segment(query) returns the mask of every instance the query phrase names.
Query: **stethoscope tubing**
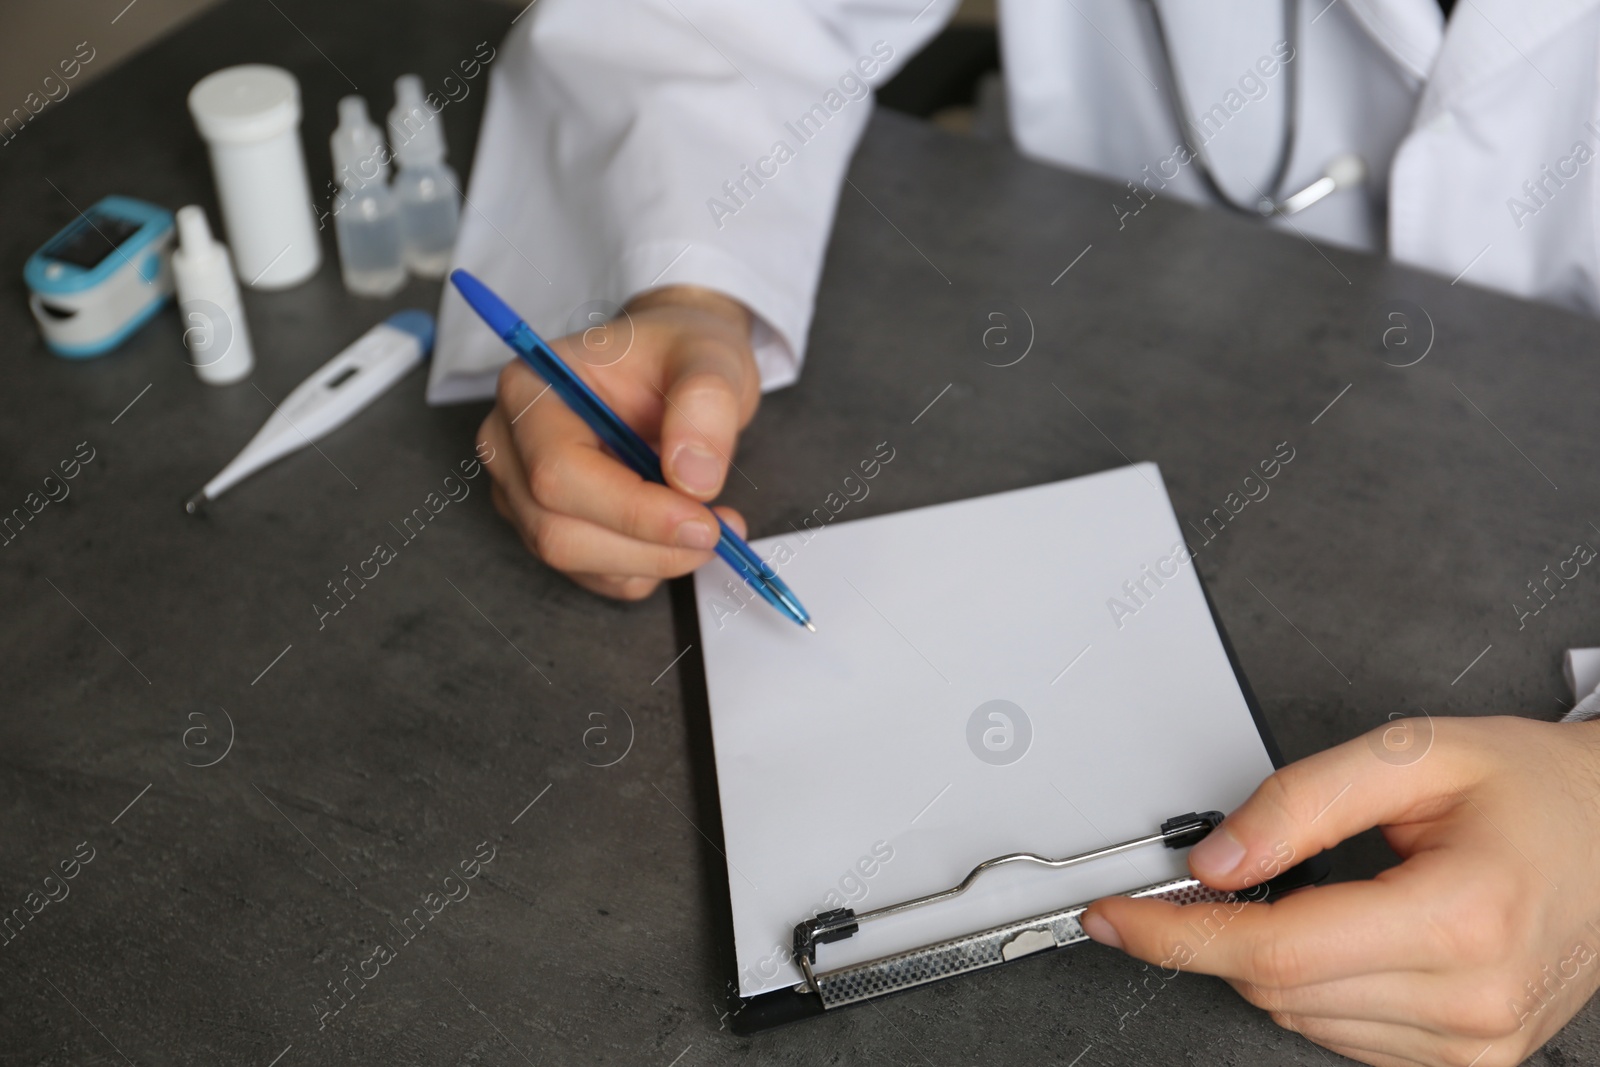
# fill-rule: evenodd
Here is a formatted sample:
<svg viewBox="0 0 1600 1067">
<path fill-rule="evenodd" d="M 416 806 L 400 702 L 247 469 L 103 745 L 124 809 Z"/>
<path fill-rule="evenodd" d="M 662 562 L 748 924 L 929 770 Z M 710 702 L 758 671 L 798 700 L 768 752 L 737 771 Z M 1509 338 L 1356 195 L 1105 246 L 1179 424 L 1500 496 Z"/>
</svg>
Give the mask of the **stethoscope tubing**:
<svg viewBox="0 0 1600 1067">
<path fill-rule="evenodd" d="M 1284 37 L 1290 47 L 1290 57 L 1284 65 L 1291 67 L 1285 89 L 1286 95 L 1278 155 L 1266 189 L 1258 191 L 1259 197 L 1253 204 L 1237 201 L 1220 183 L 1202 142 L 1191 136 L 1191 114 L 1170 44 L 1158 0 L 1146 0 L 1152 13 L 1156 40 L 1165 68 L 1168 97 L 1180 135 L 1197 167 L 1200 178 L 1219 204 L 1232 211 L 1255 218 L 1264 218 L 1280 213 L 1280 193 L 1290 165 L 1297 134 L 1297 103 L 1299 92 L 1299 0 L 1282 0 Z"/>
</svg>

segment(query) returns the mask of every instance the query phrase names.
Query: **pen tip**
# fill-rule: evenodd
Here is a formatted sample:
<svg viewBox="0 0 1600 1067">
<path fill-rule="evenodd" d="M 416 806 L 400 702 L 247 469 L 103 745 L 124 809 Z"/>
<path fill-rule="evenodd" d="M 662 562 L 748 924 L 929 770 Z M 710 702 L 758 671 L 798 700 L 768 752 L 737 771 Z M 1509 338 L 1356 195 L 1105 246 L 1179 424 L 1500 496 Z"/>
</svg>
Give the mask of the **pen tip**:
<svg viewBox="0 0 1600 1067">
<path fill-rule="evenodd" d="M 816 628 L 811 621 L 808 620 L 804 622 L 804 626 L 811 632 L 816 633 Z"/>
<path fill-rule="evenodd" d="M 198 514 L 206 498 L 204 491 L 202 490 L 191 497 L 185 502 L 184 507 L 185 512 L 191 515 Z"/>
</svg>

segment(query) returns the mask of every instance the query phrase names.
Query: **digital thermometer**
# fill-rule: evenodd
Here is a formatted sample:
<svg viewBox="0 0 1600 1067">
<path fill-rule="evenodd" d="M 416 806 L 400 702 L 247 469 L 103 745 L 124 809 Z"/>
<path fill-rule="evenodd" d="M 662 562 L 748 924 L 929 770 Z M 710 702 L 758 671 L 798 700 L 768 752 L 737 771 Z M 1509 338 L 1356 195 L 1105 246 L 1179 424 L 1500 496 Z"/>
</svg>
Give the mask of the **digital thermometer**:
<svg viewBox="0 0 1600 1067">
<path fill-rule="evenodd" d="M 283 400 L 243 451 L 184 505 L 188 513 L 197 514 L 202 505 L 260 469 L 322 437 L 342 425 L 406 375 L 430 354 L 434 333 L 434 318 L 426 311 L 408 310 L 396 313 L 366 333 L 303 381 Z"/>
<path fill-rule="evenodd" d="M 113 350 L 157 312 L 174 292 L 169 258 L 174 232 L 174 215 L 163 208 L 128 197 L 108 196 L 97 202 L 48 241 L 25 262 L 24 277 L 31 311 L 50 350 L 66 358 L 90 358 Z"/>
</svg>

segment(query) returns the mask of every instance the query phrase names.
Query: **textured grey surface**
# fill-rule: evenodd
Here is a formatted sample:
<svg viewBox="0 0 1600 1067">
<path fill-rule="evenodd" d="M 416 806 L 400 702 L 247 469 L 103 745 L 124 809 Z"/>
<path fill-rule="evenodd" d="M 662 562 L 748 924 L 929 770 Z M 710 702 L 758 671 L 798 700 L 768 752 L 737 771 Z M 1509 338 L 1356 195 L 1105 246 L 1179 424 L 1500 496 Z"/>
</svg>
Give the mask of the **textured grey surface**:
<svg viewBox="0 0 1600 1067">
<path fill-rule="evenodd" d="M 371 5 L 226 4 L 43 117 L 0 153 L 6 270 L 0 505 L 11 510 L 84 440 L 96 457 L 1 555 L 0 904 L 9 912 L 84 840 L 96 857 L 0 954 L 0 1037 L 7 1063 L 422 1063 L 1070 1063 L 1082 1063 L 1325 1064 L 1336 1058 L 1281 1030 L 1213 979 L 1183 978 L 1144 1004 L 1140 966 L 1097 946 L 1077 947 L 747 1040 L 722 1028 L 728 963 L 706 757 L 703 712 L 686 693 L 696 653 L 662 673 L 689 642 L 665 593 L 635 607 L 599 602 L 533 562 L 490 508 L 483 476 L 321 631 L 312 605 L 468 456 L 482 406 L 426 410 L 417 373 L 350 426 L 237 489 L 198 522 L 177 504 L 237 449 L 291 385 L 394 306 L 435 303 L 437 287 L 417 284 L 388 304 L 346 297 L 331 262 L 303 289 L 245 297 L 261 362 L 252 385 L 207 389 L 184 364 L 171 312 L 113 357 L 78 365 L 48 357 L 28 321 L 17 276 L 25 255 L 81 206 L 109 192 L 214 206 L 203 150 L 182 112 L 186 88 L 211 68 L 258 58 L 289 65 L 303 81 L 310 144 L 321 145 L 348 78 L 384 102 L 393 74 L 416 68 L 432 83 L 510 20 L 504 8 L 442 1 Z M 728 494 L 760 533 L 780 531 L 817 505 L 880 440 L 899 452 L 852 515 L 877 514 L 1095 471 L 1133 458 L 1160 462 L 1181 520 L 1198 522 L 1285 440 L 1296 458 L 1197 558 L 1277 735 L 1291 759 L 1357 734 L 1394 712 L 1559 714 L 1559 649 L 1600 639 L 1592 574 L 1519 630 L 1512 600 L 1599 521 L 1593 398 L 1600 324 L 1160 201 L 1116 228 L 1112 188 L 880 114 L 844 189 L 804 382 L 765 401 Z M 323 1028 L 315 1002 L 485 840 L 494 861 Z M 1438 338 L 1416 367 L 1383 365 L 1379 304 L 1400 296 L 1426 308 Z M 1001 300 L 1024 308 L 1037 336 L 1020 364 L 982 348 L 978 321 Z M 1535 1061 L 1600 1062 L 1592 1004 Z M 445 114 L 457 162 L 465 163 L 482 100 L 482 80 Z M 1385 863 L 1382 845 L 1363 838 L 1337 855 L 1345 877 Z"/>
</svg>

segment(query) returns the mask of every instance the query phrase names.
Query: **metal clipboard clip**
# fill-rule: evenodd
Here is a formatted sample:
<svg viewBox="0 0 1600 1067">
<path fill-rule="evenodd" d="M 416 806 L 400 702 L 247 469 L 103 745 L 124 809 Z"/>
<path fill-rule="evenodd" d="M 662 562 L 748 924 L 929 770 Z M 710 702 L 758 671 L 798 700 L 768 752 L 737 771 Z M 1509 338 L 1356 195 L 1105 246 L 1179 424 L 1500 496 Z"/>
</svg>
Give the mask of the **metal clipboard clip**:
<svg viewBox="0 0 1600 1067">
<path fill-rule="evenodd" d="M 933 944 L 826 972 L 817 972 L 817 946 L 852 938 L 864 923 L 959 897 L 987 870 L 1022 862 L 1061 870 L 1157 843 L 1171 849 L 1192 847 L 1223 821 L 1222 812 L 1210 811 L 1177 816 L 1164 822 L 1157 833 L 1059 859 L 1051 859 L 1032 853 L 1012 853 L 980 862 L 958 885 L 923 896 L 859 913 L 847 907 L 817 914 L 794 927 L 793 952 L 806 978 L 794 991 L 817 994 L 826 1010 L 995 965 L 1040 951 L 1088 939 L 1078 920 L 1091 901 Z M 1164 899 L 1181 904 L 1228 901 L 1234 894 L 1212 889 L 1191 877 L 1140 887 L 1126 896 Z"/>
</svg>

